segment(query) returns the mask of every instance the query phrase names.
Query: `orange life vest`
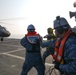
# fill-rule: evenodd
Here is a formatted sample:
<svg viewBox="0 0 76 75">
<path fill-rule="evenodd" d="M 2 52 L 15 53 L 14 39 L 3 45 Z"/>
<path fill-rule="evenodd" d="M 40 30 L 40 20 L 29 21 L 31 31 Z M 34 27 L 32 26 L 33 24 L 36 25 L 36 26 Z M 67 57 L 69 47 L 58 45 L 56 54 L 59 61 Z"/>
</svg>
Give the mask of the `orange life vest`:
<svg viewBox="0 0 76 75">
<path fill-rule="evenodd" d="M 61 41 L 59 37 L 55 45 L 55 50 L 53 56 L 54 59 L 58 62 L 63 64 L 64 62 L 63 61 L 63 57 L 62 59 L 63 55 L 64 45 L 67 39 L 71 33 L 71 30 L 69 29 L 64 36 L 64 37 Z"/>
<path fill-rule="evenodd" d="M 26 36 L 26 40 L 27 39 L 29 43 L 34 44 L 36 43 L 36 39 L 39 39 L 40 37 L 40 35 L 35 32 L 29 32 L 24 36 Z"/>
</svg>

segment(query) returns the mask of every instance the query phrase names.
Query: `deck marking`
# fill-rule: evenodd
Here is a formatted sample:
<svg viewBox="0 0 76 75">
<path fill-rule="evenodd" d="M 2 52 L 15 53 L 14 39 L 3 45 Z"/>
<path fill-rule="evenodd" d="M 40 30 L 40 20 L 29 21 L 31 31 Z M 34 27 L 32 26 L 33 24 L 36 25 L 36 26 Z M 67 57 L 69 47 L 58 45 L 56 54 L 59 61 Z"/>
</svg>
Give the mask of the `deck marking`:
<svg viewBox="0 0 76 75">
<path fill-rule="evenodd" d="M 19 47 L 19 49 L 12 51 L 14 50 L 5 52 L 0 53 L 0 55 L 4 54 L 5 53 L 11 53 L 24 50 L 26 49 L 20 49 Z"/>
<path fill-rule="evenodd" d="M 19 56 L 10 54 L 4 53 L 3 54 L 5 55 L 16 58 L 24 60 L 26 58 Z"/>
<path fill-rule="evenodd" d="M 54 67 L 54 64 L 46 63 L 44 64 L 47 66 Z"/>
<path fill-rule="evenodd" d="M 4 44 L 4 43 L 1 45 L 8 45 L 16 47 L 21 47 L 23 46 L 14 45 L 8 44 Z"/>
<path fill-rule="evenodd" d="M 25 58 L 20 56 L 10 54 L 4 53 L 3 54 L 5 55 L 16 58 L 23 60 L 25 60 Z M 47 66 L 54 67 L 54 64 L 46 63 L 44 64 Z"/>
</svg>

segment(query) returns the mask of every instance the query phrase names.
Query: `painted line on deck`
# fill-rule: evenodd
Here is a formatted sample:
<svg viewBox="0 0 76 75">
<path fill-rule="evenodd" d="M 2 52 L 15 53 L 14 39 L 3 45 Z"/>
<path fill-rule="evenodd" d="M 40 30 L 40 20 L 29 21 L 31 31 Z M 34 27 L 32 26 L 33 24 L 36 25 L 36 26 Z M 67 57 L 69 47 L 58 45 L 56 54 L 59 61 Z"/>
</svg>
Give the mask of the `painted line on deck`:
<svg viewBox="0 0 76 75">
<path fill-rule="evenodd" d="M 2 44 L 0 45 L 5 45 L 17 47 L 23 47 L 21 46 L 16 45 L 6 44 Z"/>
<path fill-rule="evenodd" d="M 5 52 L 6 53 L 11 53 L 21 51 L 26 49 L 17 49 L 17 50 Z"/>
<path fill-rule="evenodd" d="M 26 50 L 24 49 L 20 48 L 22 49 L 19 48 L 19 49 L 12 51 L 11 51 L 0 53 L 0 55 L 4 54 L 5 55 L 12 57 L 23 60 L 25 60 L 25 58 L 23 57 L 11 54 L 8 53 L 11 53 L 19 51 Z M 54 67 L 54 64 L 46 63 L 44 64 L 47 66 Z"/>
<path fill-rule="evenodd" d="M 25 58 L 20 56 L 10 54 L 4 53 L 3 54 L 5 55 L 16 58 L 20 59 L 25 60 Z"/>
<path fill-rule="evenodd" d="M 54 67 L 54 64 L 46 63 L 44 64 L 47 66 Z"/>
<path fill-rule="evenodd" d="M 22 51 L 26 49 L 18 49 L 16 50 L 9 51 L 1 53 L 0 54 L 1 55 L 7 53 L 13 53 L 18 51 Z"/>
<path fill-rule="evenodd" d="M 4 53 L 2 54 L 12 57 L 23 60 L 25 60 L 25 58 L 20 56 L 10 54 Z M 54 64 L 46 63 L 44 64 L 47 66 L 54 67 Z"/>
</svg>

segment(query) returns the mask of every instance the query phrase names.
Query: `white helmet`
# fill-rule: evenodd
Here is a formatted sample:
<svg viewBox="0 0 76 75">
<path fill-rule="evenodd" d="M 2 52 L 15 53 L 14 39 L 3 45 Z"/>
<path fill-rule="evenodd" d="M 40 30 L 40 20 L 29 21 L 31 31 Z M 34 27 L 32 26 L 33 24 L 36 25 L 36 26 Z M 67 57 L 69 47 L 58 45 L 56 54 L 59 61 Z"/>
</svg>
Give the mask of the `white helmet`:
<svg viewBox="0 0 76 75">
<path fill-rule="evenodd" d="M 27 31 L 34 31 L 35 29 L 34 25 L 30 24 L 27 28 Z"/>
<path fill-rule="evenodd" d="M 59 27 L 64 27 L 62 28 L 66 29 L 66 27 L 70 27 L 66 19 L 62 17 L 59 16 L 58 15 L 54 21 L 54 29 L 58 28 Z"/>
</svg>

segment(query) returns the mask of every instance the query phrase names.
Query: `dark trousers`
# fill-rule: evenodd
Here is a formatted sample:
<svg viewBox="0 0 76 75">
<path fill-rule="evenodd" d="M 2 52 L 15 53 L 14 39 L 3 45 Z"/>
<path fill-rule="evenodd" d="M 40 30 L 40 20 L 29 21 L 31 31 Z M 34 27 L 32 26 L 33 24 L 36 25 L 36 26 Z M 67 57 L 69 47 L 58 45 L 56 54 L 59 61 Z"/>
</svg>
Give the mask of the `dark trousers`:
<svg viewBox="0 0 76 75">
<path fill-rule="evenodd" d="M 34 63 L 32 64 L 31 62 L 31 64 L 24 62 L 22 69 L 21 75 L 27 75 L 28 71 L 33 67 L 35 67 L 36 71 L 37 69 L 38 74 L 36 75 L 45 75 L 45 67 L 43 63 L 36 63 L 38 64 Z"/>
</svg>

